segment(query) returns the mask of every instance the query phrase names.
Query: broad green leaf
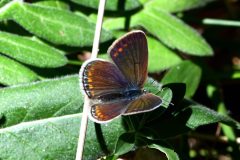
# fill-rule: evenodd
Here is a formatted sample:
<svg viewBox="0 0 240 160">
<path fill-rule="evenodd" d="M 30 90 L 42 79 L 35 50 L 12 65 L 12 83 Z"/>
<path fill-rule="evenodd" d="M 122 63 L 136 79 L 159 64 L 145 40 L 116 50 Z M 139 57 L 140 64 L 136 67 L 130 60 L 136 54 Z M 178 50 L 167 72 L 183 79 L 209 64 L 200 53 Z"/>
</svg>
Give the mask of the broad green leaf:
<svg viewBox="0 0 240 160">
<path fill-rule="evenodd" d="M 169 146 L 162 142 L 156 141 L 154 141 L 156 142 L 149 145 L 147 146 L 150 148 L 156 149 L 164 153 L 168 159 L 169 160 L 179 160 L 178 154 Z"/>
<path fill-rule="evenodd" d="M 34 3 L 34 4 L 46 6 L 51 7 L 55 7 L 59 9 L 64 9 L 69 10 L 70 8 L 68 4 L 62 1 L 58 0 L 46 0 L 42 1 L 38 1 Z"/>
<path fill-rule="evenodd" d="M 160 8 L 168 12 L 179 12 L 188 10 L 196 8 L 202 7 L 211 2 L 215 0 L 172 0 L 170 4 L 168 0 L 153 0 L 148 2 L 144 5 L 144 7 L 149 8 Z"/>
<path fill-rule="evenodd" d="M 125 25 L 125 19 L 124 17 L 121 17 L 117 18 L 109 18 L 105 20 L 104 19 L 103 26 L 104 28 L 110 30 L 117 30 L 124 29 Z"/>
<path fill-rule="evenodd" d="M 223 123 L 236 128 L 240 129 L 240 124 L 231 118 L 225 115 L 217 113 L 216 111 L 210 109 L 196 103 L 194 105 L 194 103 L 189 106 L 189 107 L 192 111 L 192 113 L 187 122 L 186 125 L 190 128 L 194 129 L 200 126 L 209 124 L 219 122 Z"/>
<path fill-rule="evenodd" d="M 148 43 L 149 54 L 148 71 L 151 72 L 158 72 L 164 70 L 173 66 L 181 62 L 182 61 L 180 57 L 178 55 L 167 48 L 158 41 L 153 38 L 148 37 L 147 39 Z"/>
<path fill-rule="evenodd" d="M 55 8 L 53 7 L 48 7 L 30 4 L 25 3 L 18 1 L 12 1 L 3 7 L 0 11 L 0 20 L 12 19 L 18 23 L 30 32 L 53 43 L 58 44 L 64 44 L 70 46 L 91 46 L 93 41 L 95 26 L 95 24 L 89 21 L 85 16 L 77 15 L 69 11 Z M 101 42 L 106 41 L 112 38 L 111 33 L 103 29 L 102 32 Z"/>
<path fill-rule="evenodd" d="M 21 62 L 31 65 L 39 67 L 59 67 L 64 65 L 68 62 L 62 51 L 56 49 L 48 45 L 35 40 L 30 38 L 16 35 L 0 31 L 0 52 L 9 56 Z"/>
<path fill-rule="evenodd" d="M 175 136 L 194 130 L 198 127 L 201 126 L 215 123 L 219 122 L 235 128 L 240 129 L 240 123 L 236 121 L 228 116 L 221 114 L 217 113 L 217 112 L 197 103 L 191 101 L 185 100 L 181 103 L 174 107 L 176 108 L 174 112 L 167 115 L 163 115 L 166 117 L 163 119 L 159 119 L 154 122 L 152 122 L 152 125 L 147 127 L 151 127 L 154 131 L 158 133 L 156 137 L 157 138 L 166 138 Z"/>
<path fill-rule="evenodd" d="M 56 79 L 47 80 L 31 84 L 1 89 L 0 92 L 0 114 L 5 120 L 0 122 L 0 127 L 4 127 L 16 124 L 24 121 L 28 121 L 45 118 L 59 116 L 69 114 L 78 113 L 82 110 L 83 100 L 79 87 L 79 83 L 78 76 L 74 75 Z M 146 89 L 151 92 L 156 93 L 155 88 L 150 86 L 157 86 L 157 81 L 152 85 L 152 80 Z M 164 92 L 164 96 L 166 94 L 166 98 L 171 96 L 168 92 Z M 161 91 L 157 89 L 157 92 Z"/>
<path fill-rule="evenodd" d="M 30 82 L 38 79 L 38 76 L 32 71 L 21 64 L 6 57 L 0 55 L 0 83 L 6 85 L 12 85 L 22 83 Z M 1 93 L 0 97 L 3 95 Z M 0 109 L 2 107 L 1 105 Z M 1 109 L 0 112 L 1 114 Z M 0 91 L 1 92 L 1 89 Z"/>
<path fill-rule="evenodd" d="M 140 0 L 138 1 L 142 4 L 144 4 L 150 1 L 151 0 Z"/>
<path fill-rule="evenodd" d="M 116 0 L 108 0 L 106 1 L 105 10 L 113 11 L 122 10 L 128 11 L 136 9 L 142 6 L 141 5 L 138 1 L 139 0 L 126 0 L 124 1 L 125 3 L 121 2 L 123 1 Z M 71 1 L 84 6 L 87 7 L 93 8 L 94 9 L 98 9 L 99 1 L 100 0 L 71 0 Z"/>
<path fill-rule="evenodd" d="M 175 49 L 175 48 L 186 53 L 187 54 L 198 56 L 209 56 L 213 54 L 213 53 L 212 49 L 204 39 L 197 32 L 182 21 L 179 19 L 160 9 L 153 8 L 151 9 L 145 9 L 142 11 L 134 15 L 131 20 L 131 25 L 132 27 L 141 26 L 143 27 L 149 32 L 161 40 L 163 43 L 172 48 Z"/>
<path fill-rule="evenodd" d="M 33 160 L 48 159 L 61 160 L 74 160 L 75 158 L 80 122 L 81 114 L 73 114 L 75 115 L 61 116 L 63 117 L 52 118 L 36 121 L 29 122 L 25 122 L 5 129 L 0 129 L 0 159 L 4 159 Z M 110 153 L 113 151 L 115 144 L 117 140 L 118 136 L 122 134 L 124 130 L 121 126 L 121 120 L 115 120 L 105 125 L 101 125 L 102 134 L 96 129 L 95 131 L 95 126 L 93 122 L 89 121 L 85 145 L 84 149 L 84 153 L 83 160 L 92 160 L 104 155 L 104 153 L 101 147 L 106 146 Z M 99 139 L 100 135 L 103 138 L 104 142 Z"/>
<path fill-rule="evenodd" d="M 195 93 L 198 87 L 199 83 L 201 79 L 201 71 L 200 67 L 193 63 L 189 61 L 184 61 L 181 63 L 171 68 L 165 75 L 161 82 L 165 85 L 167 84 L 176 83 L 182 83 L 186 84 L 186 92 L 185 96 L 188 97 L 192 97 Z"/>
<path fill-rule="evenodd" d="M 116 146 L 114 153 L 114 154 L 120 156 L 118 155 L 122 155 L 130 151 L 134 148 L 135 144 L 134 145 L 135 141 L 135 134 L 133 133 L 123 133 L 119 138 L 117 141 Z"/>
<path fill-rule="evenodd" d="M 64 115 L 68 114 L 79 113 L 82 109 L 83 99 L 81 93 L 80 93 L 78 77 L 77 75 L 73 76 L 69 76 L 61 78 L 43 81 L 35 83 L 19 86 L 7 88 L 0 89 L 0 115 L 3 117 L 4 121 L 0 121 L 0 127 L 4 127 L 16 124 L 25 121 L 29 121 L 39 119 Z"/>
</svg>

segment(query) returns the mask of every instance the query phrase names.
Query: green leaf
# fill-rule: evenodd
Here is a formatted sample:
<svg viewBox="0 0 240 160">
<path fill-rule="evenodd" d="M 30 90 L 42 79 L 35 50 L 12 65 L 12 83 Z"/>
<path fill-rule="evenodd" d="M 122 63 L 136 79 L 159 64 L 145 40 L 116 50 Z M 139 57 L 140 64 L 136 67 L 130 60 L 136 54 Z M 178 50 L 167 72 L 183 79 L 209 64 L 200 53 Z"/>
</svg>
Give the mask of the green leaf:
<svg viewBox="0 0 240 160">
<path fill-rule="evenodd" d="M 138 0 L 127 0 L 123 1 L 125 2 L 124 4 L 119 1 L 120 0 L 108 0 L 106 1 L 105 10 L 113 11 L 122 10 L 123 10 L 127 11 L 136 9 L 140 7 L 141 5 Z M 100 0 L 71 0 L 71 1 L 84 6 L 87 7 L 93 8 L 94 9 L 98 9 L 99 1 Z"/>
<path fill-rule="evenodd" d="M 182 21 L 179 19 L 160 9 L 153 8 L 151 9 L 145 9 L 142 11 L 136 14 L 132 17 L 131 25 L 132 27 L 141 26 L 143 27 L 149 32 L 161 40 L 163 43 L 172 48 L 175 49 L 175 48 L 186 53 L 187 54 L 198 56 L 208 56 L 213 55 L 213 53 L 212 49 L 204 39 L 194 30 Z"/>
<path fill-rule="evenodd" d="M 34 81 L 38 79 L 38 76 L 32 71 L 21 64 L 10 59 L 6 57 L 0 55 L 0 83 L 6 85 L 12 85 L 16 84 L 29 82 Z M 1 93 L 0 98 L 2 95 Z M 2 107 L 1 105 L 0 108 Z M 1 114 L 1 110 L 0 112 Z"/>
<path fill-rule="evenodd" d="M 78 75 L 73 76 L 68 76 L 60 78 L 47 80 L 39 82 L 21 86 L 6 88 L 0 90 L 0 113 L 4 118 L 5 120 L 2 124 L 0 120 L 0 126 L 4 127 L 16 124 L 24 121 L 28 121 L 45 118 L 64 115 L 69 114 L 78 113 L 82 110 L 83 100 L 79 87 Z M 152 82 L 150 79 L 146 85 L 146 89 L 151 92 L 155 94 L 161 90 L 156 87 L 160 85 L 156 82 Z M 166 99 L 172 96 L 169 92 L 171 92 L 166 90 L 168 92 L 164 92 L 163 91 L 164 95 L 158 94 L 162 96 L 167 95 Z"/>
<path fill-rule="evenodd" d="M 0 113 L 5 121 L 0 121 L 0 127 L 4 127 L 16 124 L 24 121 L 28 121 L 45 118 L 59 116 L 68 114 L 79 113 L 82 109 L 83 99 L 81 93 L 80 93 L 78 76 L 74 75 L 56 79 L 48 80 L 30 84 L 19 86 L 1 89 L 0 92 Z"/>
<path fill-rule="evenodd" d="M 162 106 L 166 108 L 170 105 L 173 95 L 173 93 L 171 89 L 167 87 L 163 87 L 165 88 L 162 88 L 161 92 L 158 94 L 161 98 L 163 102 L 162 105 Z"/>
<path fill-rule="evenodd" d="M 161 82 L 165 85 L 167 84 L 176 83 L 182 83 L 186 85 L 186 91 L 185 96 L 188 97 L 192 97 L 195 93 L 197 89 L 201 79 L 201 68 L 195 64 L 190 61 L 184 61 L 181 63 L 171 68 L 165 75 Z"/>
<path fill-rule="evenodd" d="M 222 124 L 221 123 L 222 130 L 224 134 L 230 141 L 234 141 L 236 140 L 236 136 L 234 132 L 233 128 L 230 127 L 226 125 Z M 225 106 L 224 103 L 220 103 L 218 107 L 218 112 L 221 114 L 227 115 L 227 111 Z"/>
<path fill-rule="evenodd" d="M 46 7 L 37 5 L 29 4 L 18 1 L 12 1 L 3 7 L 0 11 L 0 20 L 12 19 L 18 23 L 30 32 L 53 43 L 58 44 L 64 44 L 70 46 L 91 46 L 93 41 L 94 34 L 95 28 L 95 24 L 88 20 L 86 16 L 78 15 L 66 10 L 59 9 L 52 7 Z M 111 33 L 103 29 L 102 32 L 101 42 L 104 42 L 112 38 Z"/>
<path fill-rule="evenodd" d="M 68 4 L 62 1 L 58 0 L 45 0 L 43 1 L 38 1 L 34 3 L 34 4 L 46 6 L 50 7 L 54 7 L 60 9 L 70 10 L 70 8 Z"/>
<path fill-rule="evenodd" d="M 135 141 L 135 134 L 133 133 L 123 133 L 119 138 L 117 142 L 116 147 L 114 153 L 115 155 L 119 156 L 124 154 L 130 151 L 134 148 L 135 144 L 134 145 Z"/>
<path fill-rule="evenodd" d="M 164 143 L 159 141 L 155 141 L 155 143 L 153 143 L 150 145 L 147 146 L 150 148 L 156 149 L 164 153 L 168 159 L 169 160 L 179 160 L 178 154 L 169 146 Z"/>
<path fill-rule="evenodd" d="M 123 17 L 119 17 L 121 18 L 109 18 L 105 20 L 104 19 L 103 26 L 104 28 L 110 30 L 117 30 L 124 29 L 125 25 L 125 18 Z"/>
<path fill-rule="evenodd" d="M 154 0 L 147 2 L 144 6 L 144 7 L 149 8 L 160 8 L 168 12 L 179 12 L 188 10 L 196 8 L 202 7 L 211 2 L 215 0 L 175 0 L 171 1 L 171 3 L 170 4 L 168 0 Z"/>
<path fill-rule="evenodd" d="M 220 122 L 232 127 L 239 129 L 240 129 L 240 123 L 239 123 L 233 119 L 228 116 L 221 114 L 202 105 L 189 100 L 185 100 L 180 104 L 174 107 L 174 111 L 163 116 L 166 118 L 162 119 L 160 118 L 154 122 L 152 122 L 150 127 L 156 132 L 158 133 L 156 137 L 157 138 L 163 138 L 163 139 L 176 136 L 196 129 L 197 127 L 201 126 L 215 123 Z"/>
<path fill-rule="evenodd" d="M 0 7 L 1 7 L 10 2 L 12 0 L 1 0 L 0 3 Z"/>
<path fill-rule="evenodd" d="M 26 122 L 4 129 L 0 129 L 0 159 L 10 159 L 29 160 L 48 159 L 67 160 L 75 159 L 76 149 L 77 145 L 80 122 L 81 114 L 75 114 L 66 116 L 41 120 L 38 121 Z M 102 135 L 96 130 L 93 122 L 89 121 L 87 133 L 84 150 L 84 154 L 83 159 L 88 160 L 96 159 L 99 157 L 105 155 L 101 147 L 103 145 L 107 146 L 110 152 L 112 152 L 115 144 L 119 135 L 123 133 L 123 129 L 121 126 L 121 120 L 115 120 L 105 125 L 101 125 Z M 99 141 L 99 136 L 96 136 L 96 134 L 100 134 L 105 141 L 105 143 Z"/>
<path fill-rule="evenodd" d="M 212 85 L 208 85 L 207 87 L 207 91 L 208 97 L 212 99 L 214 105 L 217 106 L 218 110 L 218 114 L 219 113 L 226 115 L 228 114 L 227 108 L 226 107 L 223 101 L 220 97 L 221 97 L 221 94 L 219 90 L 217 89 L 219 88 Z M 236 140 L 236 136 L 233 129 L 230 127 L 226 125 L 222 124 L 221 125 L 221 126 L 223 133 L 230 141 L 234 141 Z"/>
<path fill-rule="evenodd" d="M 215 111 L 196 103 L 194 105 L 194 103 L 189 106 L 190 110 L 191 108 L 192 113 L 188 120 L 186 124 L 189 128 L 194 129 L 200 126 L 213 123 L 220 122 L 236 128 L 240 129 L 240 125 L 238 122 L 227 116 L 222 114 L 220 114 Z"/>
<path fill-rule="evenodd" d="M 153 38 L 148 37 L 147 40 L 148 41 L 149 55 L 148 70 L 150 73 L 154 72 L 158 72 L 169 68 L 181 62 L 182 61 L 180 57 L 178 55 L 167 48 L 158 41 Z"/>
<path fill-rule="evenodd" d="M 0 32 L 0 52 L 9 56 L 21 62 L 31 65 L 39 67 L 59 67 L 64 65 L 68 62 L 62 51 L 56 49 L 46 44 L 45 44 L 33 39 L 4 32 Z"/>
<path fill-rule="evenodd" d="M 142 4 L 144 4 L 150 1 L 151 0 L 140 0 L 138 1 Z"/>
</svg>

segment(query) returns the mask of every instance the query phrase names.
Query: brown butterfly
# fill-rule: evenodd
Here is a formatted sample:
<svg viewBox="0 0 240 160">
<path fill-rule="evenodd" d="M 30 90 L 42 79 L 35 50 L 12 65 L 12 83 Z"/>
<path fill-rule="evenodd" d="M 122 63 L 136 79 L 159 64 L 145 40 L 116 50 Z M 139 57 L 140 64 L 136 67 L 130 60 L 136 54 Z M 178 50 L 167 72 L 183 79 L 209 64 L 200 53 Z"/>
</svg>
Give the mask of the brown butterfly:
<svg viewBox="0 0 240 160">
<path fill-rule="evenodd" d="M 106 61 L 101 59 L 97 59 L 86 61 L 82 66 L 80 73 L 80 79 L 81 89 L 85 95 L 89 97 L 91 103 L 90 116 L 89 116 L 94 122 L 101 123 L 107 122 L 121 115 L 128 115 L 151 111 L 157 108 L 162 104 L 162 100 L 157 96 L 144 90 L 143 86 L 147 78 L 148 54 L 147 40 L 144 32 L 137 30 L 128 33 L 117 40 L 109 47 L 108 52 L 113 62 Z"/>
</svg>

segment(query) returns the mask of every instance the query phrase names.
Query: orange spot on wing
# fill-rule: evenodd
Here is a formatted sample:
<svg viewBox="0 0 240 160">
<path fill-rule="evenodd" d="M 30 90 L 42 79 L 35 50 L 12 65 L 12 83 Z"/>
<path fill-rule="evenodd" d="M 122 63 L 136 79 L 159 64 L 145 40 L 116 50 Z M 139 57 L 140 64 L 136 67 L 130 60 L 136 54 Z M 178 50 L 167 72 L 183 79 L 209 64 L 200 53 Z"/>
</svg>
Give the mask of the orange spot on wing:
<svg viewBox="0 0 240 160">
<path fill-rule="evenodd" d="M 119 48 L 118 51 L 121 52 L 123 51 L 123 48 Z"/>
<path fill-rule="evenodd" d="M 95 111 L 96 117 L 100 120 L 105 120 L 106 118 L 102 113 L 99 108 L 99 106 L 96 106 L 96 110 Z"/>
<path fill-rule="evenodd" d="M 90 77 L 88 80 L 88 83 L 94 82 L 93 81 Z"/>
<path fill-rule="evenodd" d="M 94 86 L 90 84 L 88 85 L 89 89 L 92 89 L 93 87 Z"/>
<path fill-rule="evenodd" d="M 127 44 L 122 45 L 124 46 L 125 49 L 128 45 L 129 44 Z"/>
<path fill-rule="evenodd" d="M 118 55 L 118 52 L 116 52 L 112 55 L 115 57 L 119 56 Z"/>
<path fill-rule="evenodd" d="M 88 76 L 92 76 L 92 72 L 88 72 Z"/>
</svg>

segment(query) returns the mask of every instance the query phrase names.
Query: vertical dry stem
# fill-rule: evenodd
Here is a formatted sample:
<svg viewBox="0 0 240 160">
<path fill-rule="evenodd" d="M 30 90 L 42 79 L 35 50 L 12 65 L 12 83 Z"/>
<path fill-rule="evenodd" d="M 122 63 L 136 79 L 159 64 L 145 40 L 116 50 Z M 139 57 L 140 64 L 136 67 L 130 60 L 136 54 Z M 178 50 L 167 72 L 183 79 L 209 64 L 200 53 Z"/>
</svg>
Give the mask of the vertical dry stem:
<svg viewBox="0 0 240 160">
<path fill-rule="evenodd" d="M 75 160 L 82 160 L 83 154 L 84 145 L 86 133 L 88 120 L 89 104 L 89 100 L 87 96 L 85 96 L 82 116 L 80 130 L 78 144 L 78 146 Z M 97 58 L 97 56 L 99 48 L 99 43 L 101 32 L 103 18 L 105 5 L 106 0 L 99 0 L 99 4 L 97 21 L 96 26 L 94 39 L 92 51 L 91 59 Z"/>
</svg>

